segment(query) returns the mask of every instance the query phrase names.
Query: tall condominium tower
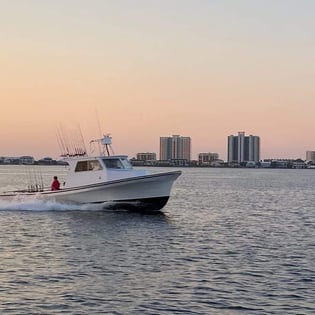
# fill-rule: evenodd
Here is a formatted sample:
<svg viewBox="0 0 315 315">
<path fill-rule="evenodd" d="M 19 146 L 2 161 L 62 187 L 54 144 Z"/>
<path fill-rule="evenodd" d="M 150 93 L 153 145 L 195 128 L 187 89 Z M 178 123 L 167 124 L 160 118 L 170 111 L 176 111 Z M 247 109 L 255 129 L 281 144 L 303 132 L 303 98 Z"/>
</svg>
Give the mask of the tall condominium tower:
<svg viewBox="0 0 315 315">
<path fill-rule="evenodd" d="M 228 136 L 228 162 L 237 162 L 239 163 L 251 161 L 259 162 L 260 158 L 260 137 L 251 135 L 245 137 L 245 132 L 239 132 L 237 136 L 232 135 Z"/>
<path fill-rule="evenodd" d="M 182 137 L 178 135 L 174 135 L 171 137 L 160 137 L 160 160 L 182 159 L 184 159 L 188 161 L 190 161 L 191 157 L 191 138 L 189 137 Z"/>
<path fill-rule="evenodd" d="M 315 151 L 306 151 L 306 160 L 311 161 L 315 161 Z"/>
</svg>

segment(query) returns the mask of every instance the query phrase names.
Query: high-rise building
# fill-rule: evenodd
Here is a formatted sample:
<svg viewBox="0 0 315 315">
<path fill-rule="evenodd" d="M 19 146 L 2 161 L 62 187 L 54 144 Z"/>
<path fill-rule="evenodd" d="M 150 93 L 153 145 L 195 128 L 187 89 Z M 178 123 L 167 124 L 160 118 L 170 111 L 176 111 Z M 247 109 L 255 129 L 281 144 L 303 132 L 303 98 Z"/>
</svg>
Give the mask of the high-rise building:
<svg viewBox="0 0 315 315">
<path fill-rule="evenodd" d="M 191 157 L 191 138 L 189 137 L 182 137 L 178 135 L 174 135 L 171 137 L 160 137 L 160 160 L 172 160 L 181 159 L 185 160 L 190 161 Z"/>
<path fill-rule="evenodd" d="M 315 161 L 315 151 L 306 151 L 306 160 L 309 161 Z"/>
<path fill-rule="evenodd" d="M 252 161 L 256 162 L 260 162 L 260 137 L 251 135 L 245 137 L 245 132 L 239 132 L 237 136 L 232 135 L 228 136 L 228 162 L 235 162 L 239 163 Z"/>
</svg>

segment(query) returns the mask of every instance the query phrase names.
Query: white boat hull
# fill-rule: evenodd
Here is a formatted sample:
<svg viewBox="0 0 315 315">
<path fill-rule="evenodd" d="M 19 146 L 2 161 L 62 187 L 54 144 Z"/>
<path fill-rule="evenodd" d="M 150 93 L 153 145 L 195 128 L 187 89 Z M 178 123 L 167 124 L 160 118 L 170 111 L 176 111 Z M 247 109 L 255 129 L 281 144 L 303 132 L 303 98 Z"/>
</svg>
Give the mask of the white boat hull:
<svg viewBox="0 0 315 315">
<path fill-rule="evenodd" d="M 63 203 L 72 204 L 88 204 L 97 203 L 104 204 L 104 208 L 111 209 L 120 209 L 144 211 L 157 211 L 163 208 L 169 199 L 171 189 L 174 182 L 181 173 L 181 171 L 168 172 L 135 177 L 82 186 L 63 189 L 56 191 L 46 191 L 34 193 L 22 193 L 23 197 L 36 195 L 45 200 L 52 200 Z M 11 196 L 18 196 L 18 194 L 11 194 Z"/>
</svg>

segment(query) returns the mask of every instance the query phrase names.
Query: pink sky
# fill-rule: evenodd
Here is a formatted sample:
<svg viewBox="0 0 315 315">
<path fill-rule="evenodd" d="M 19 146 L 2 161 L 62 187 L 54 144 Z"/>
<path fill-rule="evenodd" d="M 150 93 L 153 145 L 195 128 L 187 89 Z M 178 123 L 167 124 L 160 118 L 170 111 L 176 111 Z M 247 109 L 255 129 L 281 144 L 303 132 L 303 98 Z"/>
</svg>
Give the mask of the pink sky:
<svg viewBox="0 0 315 315">
<path fill-rule="evenodd" d="M 29 0 L 25 1 L 5 1 L 1 3 L 0 20 L 0 102 L 1 106 L 0 127 L 0 156 L 34 155 L 37 159 L 48 155 L 57 158 L 60 152 L 55 132 L 60 124 L 71 127 L 80 124 L 87 142 L 99 136 L 98 118 L 103 132 L 112 134 L 115 153 L 128 154 L 131 158 L 138 152 L 159 152 L 159 137 L 176 134 L 192 137 L 192 158 L 196 159 L 198 152 L 216 152 L 226 160 L 227 136 L 241 131 L 261 137 L 261 158 L 305 158 L 306 150 L 315 150 L 313 123 L 315 115 L 315 40 L 315 2 L 306 0 L 296 1 L 226 1 L 177 0 L 163 1 L 128 0 L 98 1 L 48 1 Z"/>
</svg>

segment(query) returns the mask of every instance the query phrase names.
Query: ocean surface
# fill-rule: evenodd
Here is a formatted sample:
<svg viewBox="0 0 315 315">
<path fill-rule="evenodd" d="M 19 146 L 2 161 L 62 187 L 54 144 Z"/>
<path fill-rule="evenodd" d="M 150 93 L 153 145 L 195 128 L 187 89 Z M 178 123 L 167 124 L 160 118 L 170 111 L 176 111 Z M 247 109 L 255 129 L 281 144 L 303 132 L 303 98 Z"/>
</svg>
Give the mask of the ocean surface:
<svg viewBox="0 0 315 315">
<path fill-rule="evenodd" d="M 88 206 L 76 207 L 35 200 L 27 202 L 7 202 L 0 199 L 0 314 L 65 314 L 69 315 L 88 314 L 309 314 L 315 314 L 315 170 L 296 170 L 185 168 L 182 175 L 173 186 L 172 195 L 162 214 L 149 215 L 122 211 L 110 211 Z M 65 167 L 38 167 L 32 170 L 22 166 L 0 166 L 0 191 L 24 188 L 29 182 L 43 180 L 44 185 L 49 185 L 53 175 L 58 175 L 62 182 L 65 174 Z M 154 167 L 153 171 L 163 171 Z"/>
</svg>

